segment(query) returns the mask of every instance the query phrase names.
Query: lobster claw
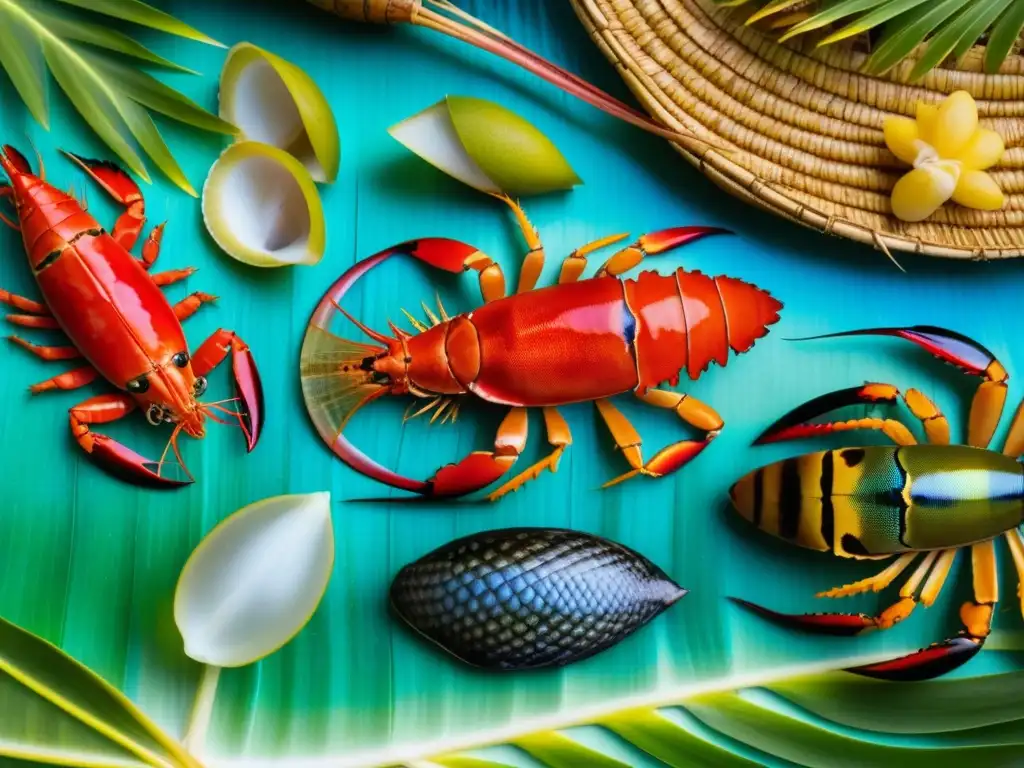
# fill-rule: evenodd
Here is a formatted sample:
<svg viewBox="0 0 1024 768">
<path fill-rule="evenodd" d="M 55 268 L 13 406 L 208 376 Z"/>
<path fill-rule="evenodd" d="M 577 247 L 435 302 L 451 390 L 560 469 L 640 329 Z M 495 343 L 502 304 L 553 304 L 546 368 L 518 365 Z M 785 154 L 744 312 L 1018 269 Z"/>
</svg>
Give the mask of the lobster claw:
<svg viewBox="0 0 1024 768">
<path fill-rule="evenodd" d="M 870 617 L 864 614 L 821 613 L 817 614 L 783 614 L 739 598 L 729 597 L 731 601 L 782 626 L 817 634 L 840 636 L 854 636 L 876 627 L 876 622 Z"/>
<path fill-rule="evenodd" d="M 517 456 L 496 454 L 491 452 L 479 451 L 470 454 L 458 462 L 441 468 L 427 482 L 426 495 L 437 498 L 452 498 L 466 495 L 486 487 L 501 477 L 516 462 Z"/>
<path fill-rule="evenodd" d="M 155 488 L 179 488 L 193 483 L 193 479 L 177 480 L 160 475 L 149 467 L 159 467 L 158 463 L 142 456 L 121 443 L 103 434 L 91 433 L 93 440 L 93 449 L 88 455 L 98 466 L 123 480 L 134 484 Z"/>
</svg>

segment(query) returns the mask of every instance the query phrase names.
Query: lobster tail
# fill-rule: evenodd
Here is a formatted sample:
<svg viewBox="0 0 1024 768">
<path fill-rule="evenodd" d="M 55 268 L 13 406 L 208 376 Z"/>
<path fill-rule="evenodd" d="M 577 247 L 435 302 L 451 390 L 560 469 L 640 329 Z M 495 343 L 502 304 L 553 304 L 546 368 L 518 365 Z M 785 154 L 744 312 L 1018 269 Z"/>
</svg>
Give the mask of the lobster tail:
<svg viewBox="0 0 1024 768">
<path fill-rule="evenodd" d="M 735 278 L 720 276 L 715 279 L 726 320 L 728 342 L 733 352 L 739 354 L 748 351 L 758 339 L 766 335 L 769 327 L 778 321 L 783 304 L 763 289 Z"/>
</svg>

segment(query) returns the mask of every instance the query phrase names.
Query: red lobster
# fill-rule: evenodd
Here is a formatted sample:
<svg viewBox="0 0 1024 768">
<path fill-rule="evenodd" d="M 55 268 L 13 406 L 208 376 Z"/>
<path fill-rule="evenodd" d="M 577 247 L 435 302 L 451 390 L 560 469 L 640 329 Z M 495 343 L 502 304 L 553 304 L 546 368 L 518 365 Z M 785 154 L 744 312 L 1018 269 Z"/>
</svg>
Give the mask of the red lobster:
<svg viewBox="0 0 1024 768">
<path fill-rule="evenodd" d="M 704 227 L 679 227 L 649 234 L 613 255 L 590 279 L 580 280 L 589 252 L 626 238 L 618 234 L 577 249 L 563 261 L 558 285 L 534 289 L 545 259 L 541 239 L 515 201 L 503 198 L 512 208 L 529 247 L 516 294 L 507 296 L 501 267 L 476 248 L 451 239 L 428 238 L 395 245 L 354 265 L 325 294 L 312 316 L 301 353 L 301 374 L 307 407 L 321 437 L 341 459 L 360 472 L 383 483 L 429 497 L 456 497 L 479 490 L 499 479 L 514 465 L 527 443 L 527 407 L 542 407 L 551 453 L 488 495 L 492 501 L 537 477 L 545 468 L 553 472 L 572 437 L 556 406 L 592 400 L 632 469 L 604 487 L 638 475 L 658 477 L 674 472 L 698 455 L 722 429 L 723 421 L 713 408 L 690 396 L 654 387 L 667 380 L 675 386 L 683 369 L 695 380 L 713 361 L 725 366 L 729 350 L 744 353 L 778 320 L 782 304 L 760 288 L 729 277 L 712 277 L 679 269 L 669 276 L 644 271 L 635 279 L 618 278 L 645 258 L 726 230 Z M 448 408 L 444 421 L 456 416 L 459 396 L 470 395 L 511 408 L 498 429 L 493 451 L 477 451 L 439 470 L 426 482 L 403 477 L 383 467 L 360 452 L 341 434 L 347 422 L 360 407 L 387 393 L 413 396 L 427 402 L 413 416 L 435 410 L 432 421 Z M 391 323 L 392 337 L 376 332 L 349 315 L 339 304 L 358 278 L 394 254 L 407 254 L 448 272 L 477 271 L 485 305 L 450 318 L 439 301 L 440 318 L 424 305 L 430 327 L 406 314 L 418 332 L 414 336 Z M 631 390 L 644 403 L 669 410 L 704 434 L 703 439 L 676 441 L 644 462 L 639 434 L 608 398 Z M 339 311 L 377 344 L 355 343 L 330 332 L 329 325 Z"/>
<path fill-rule="evenodd" d="M 87 364 L 30 387 L 31 393 L 77 389 L 101 376 L 122 392 L 92 397 L 70 409 L 70 428 L 75 439 L 95 463 L 123 479 L 142 485 L 176 487 L 193 482 L 168 478 L 161 473 L 163 462 L 151 462 L 108 436 L 91 431 L 91 425 L 111 423 L 140 408 L 153 426 L 168 422 L 176 425 L 168 443 L 186 473 L 176 442 L 179 431 L 197 439 L 205 436 L 205 418 L 229 424 L 214 414 L 218 409 L 237 418 L 251 452 L 260 436 L 263 418 L 262 385 L 248 346 L 232 331 L 219 329 L 191 355 L 180 323 L 216 297 L 198 291 L 172 306 L 159 288 L 191 276 L 193 267 L 150 275 L 147 271 L 157 259 L 164 224 L 154 227 L 143 245 L 141 261 L 130 254 L 145 222 L 143 198 L 136 183 L 116 165 L 64 153 L 81 167 L 125 209 L 109 235 L 75 198 L 46 183 L 43 167 L 37 177 L 22 154 L 8 145 L 0 151 L 0 163 L 11 185 L 0 185 L 0 197 L 13 200 L 17 222 L 0 213 L 0 219 L 21 233 L 32 270 L 45 304 L 0 290 L 0 300 L 25 314 L 8 314 L 8 321 L 25 327 L 62 330 L 72 344 L 65 346 L 38 346 L 13 335 L 10 340 L 46 361 L 84 358 Z M 197 400 L 207 388 L 206 375 L 231 353 L 241 413 Z"/>
</svg>

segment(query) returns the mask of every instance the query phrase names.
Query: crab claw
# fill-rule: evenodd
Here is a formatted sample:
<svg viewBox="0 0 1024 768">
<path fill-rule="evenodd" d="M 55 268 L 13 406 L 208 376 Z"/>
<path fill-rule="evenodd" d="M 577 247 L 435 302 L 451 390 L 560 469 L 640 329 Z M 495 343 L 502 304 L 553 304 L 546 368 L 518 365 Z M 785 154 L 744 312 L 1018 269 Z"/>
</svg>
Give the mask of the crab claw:
<svg viewBox="0 0 1024 768">
<path fill-rule="evenodd" d="M 731 601 L 782 626 L 818 634 L 841 636 L 855 636 L 867 630 L 876 628 L 876 622 L 872 617 L 862 614 L 823 613 L 817 614 L 783 614 L 739 598 L 729 597 Z"/>
<path fill-rule="evenodd" d="M 754 441 L 754 445 L 759 445 L 825 434 L 835 431 L 842 423 L 816 424 L 807 423 L 812 419 L 839 408 L 858 404 L 895 403 L 899 394 L 897 388 L 886 384 L 871 383 L 865 385 L 836 391 L 817 397 L 795 408 L 764 430 Z"/>
<path fill-rule="evenodd" d="M 947 674 L 971 660 L 982 648 L 985 640 L 964 636 L 957 636 L 899 658 L 883 662 L 849 668 L 844 671 L 864 676 L 883 680 L 904 682 L 928 680 Z"/>
<path fill-rule="evenodd" d="M 893 336 L 907 340 L 921 347 L 938 359 L 948 363 L 968 374 L 984 378 L 973 399 L 969 418 L 968 443 L 973 446 L 986 447 L 990 442 L 1000 419 L 1007 395 L 1008 372 L 990 351 L 975 341 L 959 333 L 939 327 L 922 325 L 906 327 L 884 327 L 841 332 L 792 340 L 801 341 L 838 337 L 866 335 Z"/>
</svg>

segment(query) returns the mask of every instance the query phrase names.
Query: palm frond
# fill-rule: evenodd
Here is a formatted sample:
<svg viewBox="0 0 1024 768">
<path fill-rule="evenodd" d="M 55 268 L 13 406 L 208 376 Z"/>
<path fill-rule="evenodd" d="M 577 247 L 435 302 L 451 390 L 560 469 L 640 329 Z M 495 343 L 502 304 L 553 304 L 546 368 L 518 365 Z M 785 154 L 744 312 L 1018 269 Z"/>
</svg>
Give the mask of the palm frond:
<svg viewBox="0 0 1024 768">
<path fill-rule="evenodd" d="M 911 765 L 1007 765 L 1018 759 L 1024 739 L 1024 706 L 1017 692 L 1024 673 L 1015 672 L 914 683 L 887 683 L 841 672 L 828 672 L 754 684 L 731 691 L 663 698 L 656 706 L 636 706 L 579 720 L 565 727 L 513 736 L 498 743 L 481 744 L 429 756 L 414 756 L 412 765 L 450 768 L 513 768 L 526 762 L 508 757 L 517 753 L 546 768 L 567 768 L 584 765 L 599 768 L 623 768 L 645 759 L 678 768 L 699 765 L 745 768 L 760 766 L 800 765 L 809 768 L 837 768 L 867 765 L 896 768 Z"/>
<path fill-rule="evenodd" d="M 145 181 L 152 181 L 139 152 L 146 154 L 168 179 L 192 196 L 197 195 L 160 133 L 151 115 L 152 111 L 202 130 L 233 136 L 238 129 L 137 67 L 139 63 L 152 64 L 166 69 L 194 74 L 194 72 L 155 53 L 125 34 L 109 29 L 104 23 L 87 20 L 63 6 L 72 6 L 212 45 L 222 45 L 180 21 L 137 0 L 62 0 L 46 3 L 35 0 L 0 0 L 0 64 L 33 118 L 48 131 L 47 71 L 94 133 L 136 174 Z"/>
<path fill-rule="evenodd" d="M 916 59 L 909 79 L 916 81 L 951 57 L 959 61 L 974 45 L 985 46 L 984 72 L 995 74 L 1019 45 L 1024 27 L 1024 0 L 832 0 L 828 2 L 824 0 L 717 0 L 722 7 L 757 5 L 746 20 L 749 25 L 778 17 L 781 12 L 799 7 L 802 12 L 790 23 L 783 25 L 784 30 L 778 39 L 782 42 L 814 32 L 823 35 L 816 45 L 825 46 L 874 32 L 878 37 L 864 66 L 866 73 L 881 75 L 914 55 Z"/>
</svg>

